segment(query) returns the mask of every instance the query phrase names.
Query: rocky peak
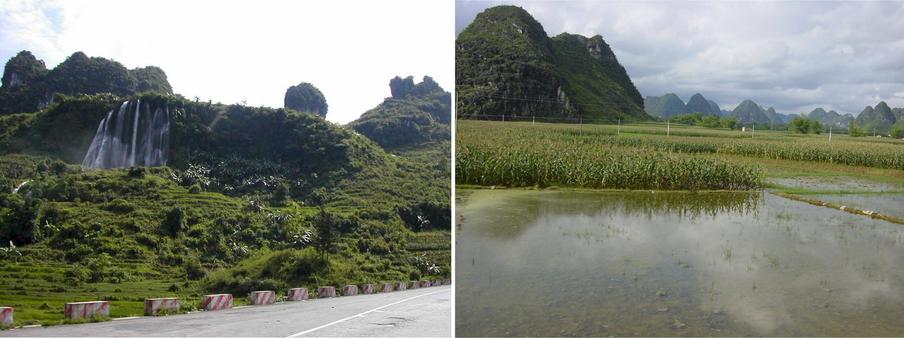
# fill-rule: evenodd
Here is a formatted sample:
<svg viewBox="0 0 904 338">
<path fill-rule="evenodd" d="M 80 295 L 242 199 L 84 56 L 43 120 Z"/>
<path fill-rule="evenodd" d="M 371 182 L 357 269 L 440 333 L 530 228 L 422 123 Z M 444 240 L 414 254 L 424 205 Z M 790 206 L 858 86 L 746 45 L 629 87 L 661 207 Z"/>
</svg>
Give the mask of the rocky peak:
<svg viewBox="0 0 904 338">
<path fill-rule="evenodd" d="M 433 93 L 444 92 L 437 82 L 430 76 L 424 76 L 421 82 L 416 84 L 414 83 L 413 76 L 409 76 L 404 78 L 397 76 L 390 80 L 390 87 L 392 98 L 397 99 L 403 99 L 407 97 L 425 97 Z"/>
<path fill-rule="evenodd" d="M 10 88 L 25 84 L 31 84 L 42 79 L 48 71 L 43 61 L 36 58 L 31 52 L 23 50 L 7 62 L 3 73 L 2 82 L 2 87 Z"/>
<path fill-rule="evenodd" d="M 399 99 L 403 98 L 413 91 L 415 86 L 412 75 L 404 78 L 397 76 L 390 80 L 390 84 L 391 94 L 393 98 Z"/>
<path fill-rule="evenodd" d="M 295 86 L 292 86 L 288 88 L 284 98 L 284 107 L 298 111 L 312 113 L 323 118 L 327 115 L 328 109 L 328 105 L 324 96 L 320 90 L 308 82 L 303 82 Z"/>
<path fill-rule="evenodd" d="M 615 62 L 618 62 L 615 55 L 608 44 L 604 40 L 600 35 L 594 35 L 594 36 L 586 40 L 586 44 L 588 51 L 595 59 L 599 60 L 603 60 Z"/>
</svg>

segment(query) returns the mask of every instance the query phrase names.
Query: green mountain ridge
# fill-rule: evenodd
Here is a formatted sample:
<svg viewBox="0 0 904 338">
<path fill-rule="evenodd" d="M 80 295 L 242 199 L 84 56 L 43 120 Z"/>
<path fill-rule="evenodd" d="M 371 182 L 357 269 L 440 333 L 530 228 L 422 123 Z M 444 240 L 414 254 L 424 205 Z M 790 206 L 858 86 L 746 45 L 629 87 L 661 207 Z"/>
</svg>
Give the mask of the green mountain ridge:
<svg viewBox="0 0 904 338">
<path fill-rule="evenodd" d="M 688 113 L 689 112 L 684 101 L 679 98 L 675 93 L 668 93 L 660 97 L 647 96 L 645 100 L 645 111 L 651 116 L 666 119 L 679 115 Z"/>
<path fill-rule="evenodd" d="M 668 93 L 662 96 L 647 96 L 644 101 L 644 107 L 646 112 L 651 116 L 666 119 L 679 115 L 686 114 L 700 113 L 704 116 L 715 116 L 719 117 L 723 116 L 722 111 L 716 102 L 706 99 L 701 93 L 695 93 L 686 104 L 680 97 L 673 93 Z"/>
<path fill-rule="evenodd" d="M 875 107 L 869 106 L 865 107 L 863 111 L 858 115 L 854 121 L 858 127 L 862 128 L 870 133 L 889 134 L 895 127 L 904 128 L 904 119 L 900 118 L 902 114 L 902 108 L 891 109 L 885 101 L 880 101 Z"/>
<path fill-rule="evenodd" d="M 82 52 L 75 52 L 64 61 L 51 70 L 47 70 L 43 61 L 39 60 L 29 51 L 22 51 L 7 62 L 4 72 L 0 89 L 0 115 L 13 113 L 34 112 L 46 106 L 52 101 L 55 94 L 87 94 L 110 93 L 121 96 L 127 96 L 145 92 L 172 94 L 172 89 L 163 70 L 157 67 L 151 66 L 129 70 L 118 62 L 100 57 L 89 57 Z"/>
<path fill-rule="evenodd" d="M 825 126 L 831 126 L 839 128 L 849 128 L 850 123 L 854 121 L 853 115 L 849 114 L 841 114 L 833 110 L 827 112 L 822 108 L 816 108 L 807 114 L 806 115 L 807 117 L 818 121 Z"/>
<path fill-rule="evenodd" d="M 708 100 L 700 93 L 695 93 L 690 99 L 687 103 L 685 107 L 685 111 L 690 112 L 699 112 L 704 114 L 704 116 L 719 116 L 719 112 L 720 110 L 718 106 L 714 101 Z"/>
<path fill-rule="evenodd" d="M 566 33 L 550 38 L 539 23 L 527 11 L 515 6 L 496 6 L 479 13 L 471 24 L 460 33 L 456 41 L 456 114 L 463 118 L 497 115 L 536 116 L 543 117 L 646 120 L 650 118 L 643 111 L 643 100 L 609 46 L 599 35 L 588 38 L 583 36 Z"/>
<path fill-rule="evenodd" d="M 430 76 L 425 76 L 422 82 L 415 84 L 412 77 L 403 78 L 397 77 L 389 81 L 392 95 L 376 107 L 366 112 L 354 121 L 347 125 L 351 128 L 372 140 L 385 149 L 390 150 L 420 148 L 434 144 L 446 149 L 450 149 L 451 129 L 451 93 L 444 91 Z"/>
</svg>

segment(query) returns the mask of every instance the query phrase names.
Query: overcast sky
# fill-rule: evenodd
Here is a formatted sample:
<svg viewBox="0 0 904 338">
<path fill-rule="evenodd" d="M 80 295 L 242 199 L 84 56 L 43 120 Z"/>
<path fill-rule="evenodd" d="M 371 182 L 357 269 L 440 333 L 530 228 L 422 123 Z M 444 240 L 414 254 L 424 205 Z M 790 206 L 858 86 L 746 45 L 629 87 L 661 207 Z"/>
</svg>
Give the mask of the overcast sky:
<svg viewBox="0 0 904 338">
<path fill-rule="evenodd" d="M 453 3 L 449 1 L 225 1 L 36 1 L 0 0 L 0 58 L 3 63 L 21 50 L 30 50 L 51 69 L 75 51 L 84 51 L 87 55 L 111 58 L 130 68 L 152 65 L 161 67 L 167 74 L 174 91 L 189 98 L 198 97 L 216 102 L 282 107 L 286 88 L 301 82 L 312 82 L 325 94 L 329 105 L 328 120 L 344 123 L 352 120 L 390 95 L 388 84 L 391 77 L 413 75 L 418 83 L 424 75 L 430 75 L 446 90 L 452 90 L 454 81 L 454 56 Z"/>
<path fill-rule="evenodd" d="M 883 99 L 893 107 L 904 107 L 904 1 L 868 2 L 785 2 L 771 1 L 749 2 L 659 2 L 541 1 L 525 2 L 513 1 L 491 2 L 458 1 L 456 5 L 456 33 L 462 31 L 482 9 L 503 3 L 522 6 L 536 18 L 551 37 L 565 31 L 589 36 L 600 34 L 611 46 L 643 96 L 675 92 L 686 102 L 696 91 L 717 102 L 723 109 L 731 109 L 745 99 L 751 99 L 765 107 L 774 106 L 779 113 L 808 112 L 817 106 L 857 115 L 867 105 L 873 106 Z"/>
</svg>

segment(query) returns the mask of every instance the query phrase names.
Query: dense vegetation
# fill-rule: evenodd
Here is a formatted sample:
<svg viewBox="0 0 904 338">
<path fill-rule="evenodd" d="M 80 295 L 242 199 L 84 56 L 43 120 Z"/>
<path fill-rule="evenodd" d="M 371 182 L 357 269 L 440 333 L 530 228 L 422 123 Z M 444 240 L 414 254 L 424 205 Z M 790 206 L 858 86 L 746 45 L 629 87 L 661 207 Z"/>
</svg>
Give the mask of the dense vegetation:
<svg viewBox="0 0 904 338">
<path fill-rule="evenodd" d="M 130 70 L 115 61 L 98 57 L 89 57 L 82 52 L 75 52 L 63 62 L 51 70 L 47 70 L 43 62 L 27 51 L 22 51 L 8 61 L 4 70 L 2 86 L 0 90 L 0 115 L 4 114 L 34 112 L 50 103 L 55 94 L 86 94 L 109 93 L 121 96 L 125 96 L 143 92 L 172 93 L 172 89 L 163 70 L 152 66 Z"/>
<path fill-rule="evenodd" d="M 733 117 L 721 117 L 717 115 L 706 115 L 703 113 L 690 113 L 688 114 L 683 114 L 674 116 L 668 120 L 675 123 L 677 123 L 712 128 L 718 128 L 735 129 L 738 125 L 737 119 Z"/>
<path fill-rule="evenodd" d="M 321 91 L 311 84 L 306 82 L 303 82 L 298 85 L 292 86 L 287 89 L 284 99 L 284 108 L 291 109 L 301 112 L 305 112 L 312 113 L 318 116 L 325 118 L 328 111 L 328 105 L 324 96 Z"/>
<path fill-rule="evenodd" d="M 564 33 L 552 38 L 548 37 L 542 26 L 523 9 L 513 6 L 496 6 L 479 13 L 474 21 L 460 33 L 456 41 L 456 114 L 463 118 L 485 115 L 553 116 L 560 117 L 599 119 L 645 120 L 650 118 L 643 111 L 643 100 L 624 69 L 618 62 L 610 47 L 599 35 L 588 38 L 578 35 Z"/>
<path fill-rule="evenodd" d="M 143 297 L 177 295 L 192 309 L 201 294 L 232 291 L 239 300 L 252 290 L 266 287 L 284 293 L 286 288 L 432 278 L 450 275 L 449 140 L 434 142 L 447 148 L 414 146 L 392 155 L 366 137 L 314 115 L 293 110 L 191 101 L 180 96 L 149 93 L 125 97 L 112 94 L 56 96 L 53 103 L 41 111 L 0 116 L 0 261 L 5 289 L 0 294 L 0 304 L 16 306 L 17 324 L 61 322 L 64 301 L 105 299 L 113 301 L 113 316 L 140 315 Z M 127 100 L 139 100 L 150 108 L 168 111 L 172 119 L 168 167 L 87 171 L 79 166 L 101 118 Z"/>
<path fill-rule="evenodd" d="M 539 127 L 518 123 L 503 124 L 487 122 L 460 121 L 458 129 L 456 144 L 456 179 L 458 183 L 485 185 L 520 186 L 548 186 L 552 185 L 598 188 L 685 190 L 714 189 L 750 189 L 760 186 L 761 173 L 755 168 L 702 157 L 676 155 L 654 149 L 639 151 L 637 145 L 617 143 L 620 138 L 588 128 L 586 133 L 581 129 L 544 125 Z"/>
<path fill-rule="evenodd" d="M 451 120 L 451 93 L 444 91 L 430 76 L 425 76 L 422 82 L 415 85 L 411 76 L 404 79 L 397 77 L 390 81 L 392 97 L 387 98 L 378 106 L 362 114 L 360 118 L 348 124 L 351 128 L 377 143 L 385 149 L 391 150 L 406 149 L 432 143 L 442 143 L 446 149 L 451 136 L 450 124 Z"/>
<path fill-rule="evenodd" d="M 822 125 L 818 120 L 799 117 L 793 119 L 789 125 L 789 130 L 797 133 L 808 134 L 806 133 L 820 134 L 822 131 Z"/>
<path fill-rule="evenodd" d="M 759 183 L 757 170 L 724 158 L 751 158 L 751 163 L 759 163 L 757 159 L 831 163 L 853 166 L 900 170 L 904 169 L 904 149 L 899 141 L 887 141 L 871 138 L 854 138 L 837 134 L 830 142 L 827 136 L 811 136 L 781 132 L 754 133 L 737 131 L 673 126 L 669 133 L 664 124 L 614 125 L 574 125 L 538 124 L 510 122 L 458 121 L 456 181 L 460 184 L 519 186 L 553 186 L 558 185 L 600 188 L 659 189 L 731 189 L 756 187 Z M 706 176 L 706 185 L 701 183 Z"/>
</svg>

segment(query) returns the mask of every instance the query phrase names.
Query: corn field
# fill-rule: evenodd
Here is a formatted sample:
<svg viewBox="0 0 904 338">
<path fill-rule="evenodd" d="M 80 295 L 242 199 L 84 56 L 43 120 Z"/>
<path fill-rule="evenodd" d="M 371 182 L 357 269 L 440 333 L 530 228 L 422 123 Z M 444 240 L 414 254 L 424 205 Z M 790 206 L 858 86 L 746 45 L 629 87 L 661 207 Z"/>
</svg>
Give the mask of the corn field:
<svg viewBox="0 0 904 338">
<path fill-rule="evenodd" d="M 529 125 L 468 121 L 462 121 L 457 130 L 456 155 L 456 181 L 463 184 L 514 186 L 565 186 L 597 188 L 678 190 L 746 190 L 761 186 L 762 173 L 759 168 L 688 154 L 679 154 L 648 147 L 620 144 L 614 141 L 621 139 L 604 134 L 571 129 L 558 130 L 533 128 Z"/>
</svg>

